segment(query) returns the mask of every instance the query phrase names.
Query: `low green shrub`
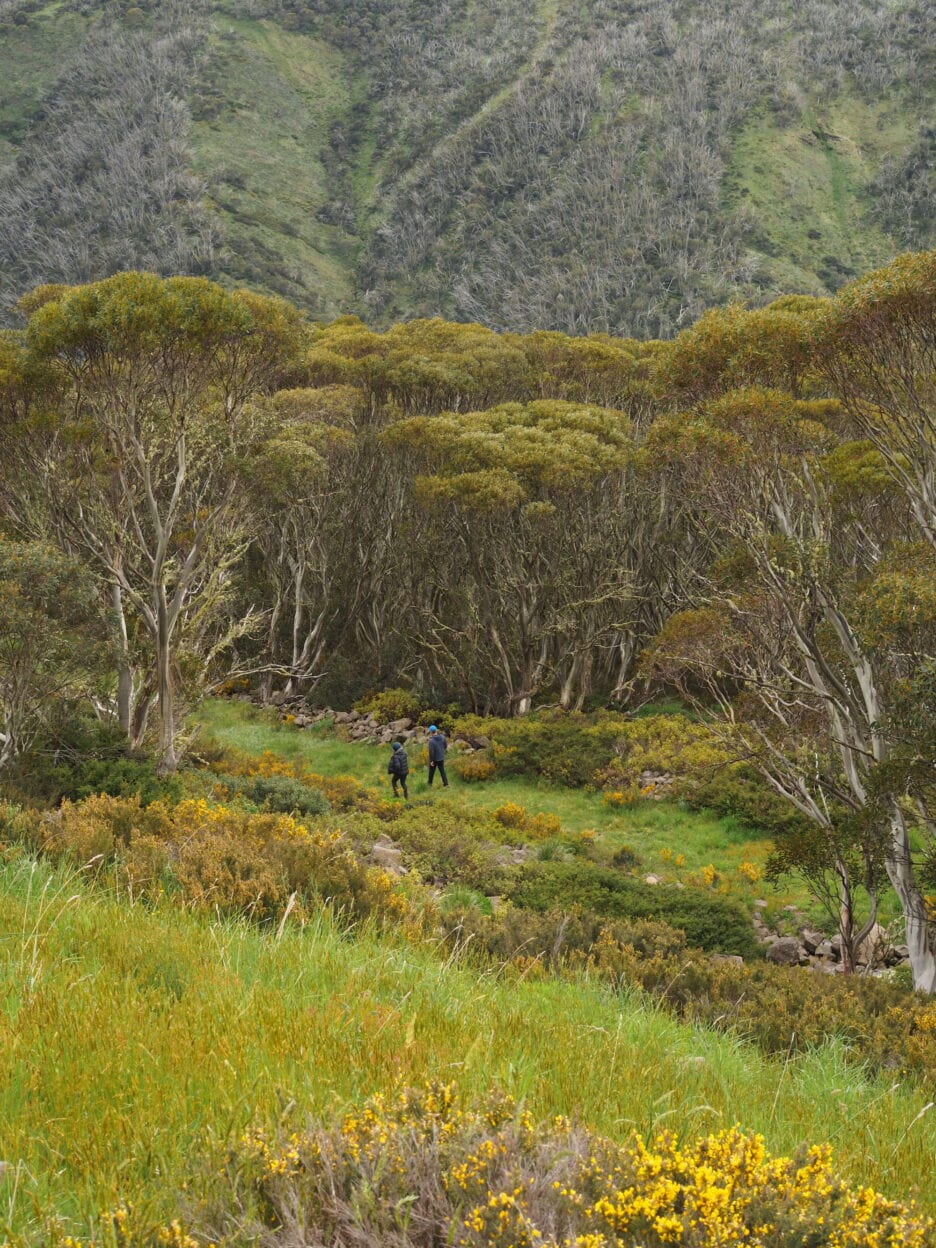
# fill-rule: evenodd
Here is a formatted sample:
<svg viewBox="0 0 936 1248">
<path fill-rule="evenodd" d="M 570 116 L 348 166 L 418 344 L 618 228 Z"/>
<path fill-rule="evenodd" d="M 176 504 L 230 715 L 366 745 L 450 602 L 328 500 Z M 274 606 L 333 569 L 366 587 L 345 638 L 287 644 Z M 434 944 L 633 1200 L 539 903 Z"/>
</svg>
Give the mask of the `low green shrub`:
<svg viewBox="0 0 936 1248">
<path fill-rule="evenodd" d="M 297 814 L 304 816 L 324 815 L 332 809 L 324 793 L 303 783 L 294 777 L 282 775 L 231 776 L 222 774 L 217 776 L 217 783 L 231 794 L 240 794 L 259 809 L 276 813 Z"/>
<path fill-rule="evenodd" d="M 389 831 L 404 852 L 406 864 L 416 869 L 422 878 L 436 885 L 462 886 L 486 894 L 501 894 L 515 871 L 506 860 L 505 845 L 516 844 L 521 839 L 517 833 L 505 828 L 484 811 L 467 812 L 441 805 L 414 803 L 400 809 L 389 825 Z M 347 831 L 354 836 L 352 824 Z"/>
<path fill-rule="evenodd" d="M 628 845 L 622 845 L 614 852 L 609 864 L 616 869 L 627 871 L 637 870 L 641 865 L 640 856 L 634 848 Z"/>
<path fill-rule="evenodd" d="M 703 950 L 757 957 L 760 951 L 749 916 L 741 906 L 731 900 L 696 889 L 646 884 L 612 869 L 589 863 L 534 862 L 529 864 L 510 889 L 508 895 L 516 906 L 541 912 L 578 906 L 605 918 L 622 919 L 658 919 L 684 931 L 690 944 Z"/>
<path fill-rule="evenodd" d="M 480 914 L 489 916 L 493 914 L 493 907 L 490 898 L 483 894 L 462 886 L 455 886 L 447 889 L 440 899 L 440 908 L 443 913 L 449 912 L 476 911 Z"/>
<path fill-rule="evenodd" d="M 469 738 L 486 737 L 491 741 L 490 754 L 500 776 L 520 775 L 570 787 L 584 787 L 594 783 L 596 774 L 610 763 L 614 743 L 624 722 L 624 717 L 606 714 L 594 716 L 558 711 L 542 711 L 514 719 L 490 719 L 473 716 L 462 717 L 455 725 L 455 733 Z"/>
<path fill-rule="evenodd" d="M 139 797 L 142 804 L 147 805 L 158 800 L 177 801 L 182 797 L 181 784 L 176 776 L 158 777 L 153 760 L 125 756 L 111 759 L 86 758 L 64 777 L 61 797 L 74 801 L 101 794 L 117 797 Z"/>
</svg>

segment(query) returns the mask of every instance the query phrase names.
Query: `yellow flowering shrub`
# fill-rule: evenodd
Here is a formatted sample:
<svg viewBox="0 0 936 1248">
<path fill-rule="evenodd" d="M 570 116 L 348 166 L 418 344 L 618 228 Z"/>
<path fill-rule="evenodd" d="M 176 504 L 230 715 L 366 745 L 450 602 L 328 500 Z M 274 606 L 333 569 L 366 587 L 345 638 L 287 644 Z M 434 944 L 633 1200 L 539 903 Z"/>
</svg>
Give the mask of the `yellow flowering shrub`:
<svg viewBox="0 0 936 1248">
<path fill-rule="evenodd" d="M 504 827 L 522 832 L 530 839 L 546 839 L 558 836 L 562 833 L 561 819 L 556 815 L 544 813 L 530 814 L 522 804 L 508 802 L 493 810 L 493 818 Z"/>
<path fill-rule="evenodd" d="M 478 756 L 473 753 L 454 759 L 453 768 L 456 775 L 463 781 L 467 783 L 475 783 L 488 781 L 493 779 L 496 773 L 496 765 L 487 758 Z"/>
<path fill-rule="evenodd" d="M 157 801 L 143 808 L 139 800 L 101 796 L 76 803 L 64 802 L 59 810 L 46 815 L 40 826 L 44 854 L 65 859 L 99 874 L 109 868 L 134 896 L 149 898 L 167 893 L 196 908 L 248 915 L 259 920 L 276 919 L 288 909 L 300 918 L 309 903 L 326 902 L 348 922 L 373 916 L 396 921 L 413 922 L 422 904 L 414 885 L 404 886 L 386 872 L 361 861 L 340 830 L 309 826 L 290 815 L 250 811 L 191 797 L 175 805 Z"/>
<path fill-rule="evenodd" d="M 619 1145 L 559 1118 L 540 1123 L 509 1099 L 495 1095 L 479 1106 L 463 1108 L 452 1087 L 435 1084 L 388 1098 L 378 1096 L 334 1124 L 273 1137 L 259 1130 L 246 1133 L 231 1159 L 228 1205 L 200 1211 L 200 1220 L 220 1243 L 235 1229 L 247 1240 L 253 1231 L 267 1245 L 354 1243 L 365 1247 L 404 1242 L 416 1248 L 447 1244 L 463 1248 L 722 1248 L 810 1248 L 928 1248 L 935 1243 L 933 1222 L 910 1205 L 893 1201 L 865 1186 L 850 1186 L 835 1174 L 829 1145 L 806 1147 L 792 1157 L 771 1157 L 761 1137 L 733 1128 L 683 1144 L 665 1132 L 647 1146 L 636 1136 Z"/>
</svg>

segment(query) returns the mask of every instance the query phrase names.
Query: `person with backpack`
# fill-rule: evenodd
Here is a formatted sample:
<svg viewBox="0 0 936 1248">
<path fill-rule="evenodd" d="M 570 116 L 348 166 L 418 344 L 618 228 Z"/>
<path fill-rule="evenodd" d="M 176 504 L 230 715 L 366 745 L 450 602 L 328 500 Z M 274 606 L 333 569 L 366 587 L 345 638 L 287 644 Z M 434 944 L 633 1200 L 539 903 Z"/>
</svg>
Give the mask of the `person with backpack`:
<svg viewBox="0 0 936 1248">
<path fill-rule="evenodd" d="M 434 724 L 428 728 L 428 752 L 429 756 L 428 785 L 432 786 L 435 773 L 437 769 L 442 779 L 443 787 L 449 787 L 445 767 L 445 756 L 447 749 L 447 742 L 445 737 Z"/>
<path fill-rule="evenodd" d="M 408 774 L 408 760 L 406 752 L 401 743 L 394 741 L 392 745 L 392 751 L 388 763 L 388 773 L 392 779 L 393 796 L 398 798 L 398 784 L 402 787 L 404 799 L 408 800 L 407 778 Z"/>
</svg>

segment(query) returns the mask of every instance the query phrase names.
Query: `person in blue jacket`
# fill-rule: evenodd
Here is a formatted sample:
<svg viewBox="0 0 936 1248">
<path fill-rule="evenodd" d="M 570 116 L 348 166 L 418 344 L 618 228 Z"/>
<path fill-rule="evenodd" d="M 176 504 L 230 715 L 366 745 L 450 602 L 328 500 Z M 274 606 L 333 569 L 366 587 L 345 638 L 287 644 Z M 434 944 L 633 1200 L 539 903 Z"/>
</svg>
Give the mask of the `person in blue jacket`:
<svg viewBox="0 0 936 1248">
<path fill-rule="evenodd" d="M 432 786 L 435 773 L 438 769 L 444 787 L 449 787 L 445 767 L 445 756 L 447 749 L 447 742 L 445 736 L 435 725 L 431 725 L 428 730 L 428 752 L 429 756 L 428 785 Z"/>
<path fill-rule="evenodd" d="M 408 800 L 407 778 L 408 774 L 408 759 L 405 750 L 400 742 L 393 741 L 392 746 L 392 752 L 388 762 L 388 773 L 392 779 L 392 786 L 394 798 L 398 796 L 398 784 L 402 787 L 404 799 Z"/>
</svg>

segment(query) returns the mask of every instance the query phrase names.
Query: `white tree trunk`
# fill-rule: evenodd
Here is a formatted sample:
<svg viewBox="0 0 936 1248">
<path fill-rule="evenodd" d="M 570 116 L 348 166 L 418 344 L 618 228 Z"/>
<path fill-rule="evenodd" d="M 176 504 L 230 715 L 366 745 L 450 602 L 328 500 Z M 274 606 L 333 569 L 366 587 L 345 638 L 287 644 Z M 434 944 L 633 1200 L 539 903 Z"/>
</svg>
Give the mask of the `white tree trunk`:
<svg viewBox="0 0 936 1248">
<path fill-rule="evenodd" d="M 891 838 L 885 863 L 888 876 L 900 900 L 905 919 L 907 944 L 915 989 L 936 994 L 936 955 L 932 938 L 934 925 L 928 914 L 926 901 L 919 887 L 911 862 L 909 838 L 904 820 L 898 811 L 893 817 L 891 825 Z"/>
</svg>

